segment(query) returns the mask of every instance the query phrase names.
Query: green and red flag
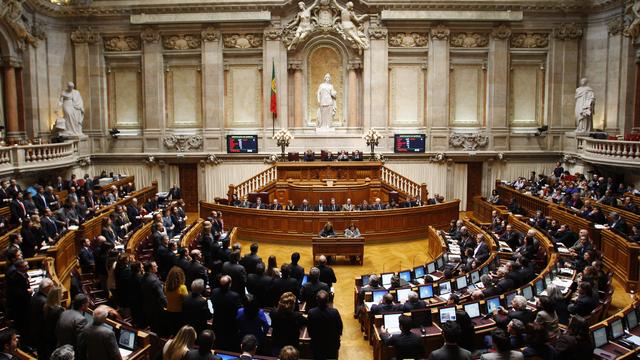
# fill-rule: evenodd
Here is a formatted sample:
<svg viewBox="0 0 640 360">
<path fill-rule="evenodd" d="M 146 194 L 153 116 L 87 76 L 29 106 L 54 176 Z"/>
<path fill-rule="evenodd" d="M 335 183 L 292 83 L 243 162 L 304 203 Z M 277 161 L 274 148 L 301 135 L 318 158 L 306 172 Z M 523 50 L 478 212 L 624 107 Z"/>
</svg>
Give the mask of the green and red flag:
<svg viewBox="0 0 640 360">
<path fill-rule="evenodd" d="M 277 118 L 277 90 L 276 81 L 275 64 L 273 60 L 272 61 L 272 72 L 271 87 L 271 91 L 270 110 L 273 115 L 273 119 Z"/>
</svg>

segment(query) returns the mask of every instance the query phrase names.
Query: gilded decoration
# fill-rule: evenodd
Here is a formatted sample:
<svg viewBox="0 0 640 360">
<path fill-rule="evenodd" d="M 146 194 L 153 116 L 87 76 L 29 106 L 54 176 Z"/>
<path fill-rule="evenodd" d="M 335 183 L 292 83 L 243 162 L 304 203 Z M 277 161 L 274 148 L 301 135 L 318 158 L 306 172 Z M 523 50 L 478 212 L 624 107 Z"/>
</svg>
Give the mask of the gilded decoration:
<svg viewBox="0 0 640 360">
<path fill-rule="evenodd" d="M 500 24 L 500 25 L 492 30 L 491 36 L 496 39 L 503 40 L 505 40 L 511 37 L 512 33 L 511 29 L 508 25 L 504 24 Z"/>
<path fill-rule="evenodd" d="M 453 47 L 469 48 L 473 48 L 486 47 L 489 42 L 488 36 L 486 34 L 474 33 L 453 33 L 450 38 L 450 45 Z"/>
<path fill-rule="evenodd" d="M 548 34 L 542 33 L 521 33 L 515 34 L 511 37 L 511 48 L 544 48 L 548 46 L 549 42 L 549 38 Z"/>
<path fill-rule="evenodd" d="M 392 47 L 412 48 L 419 47 L 426 47 L 428 44 L 428 35 L 425 33 L 394 33 L 389 36 L 389 45 Z"/>
<path fill-rule="evenodd" d="M 561 40 L 576 40 L 582 37 L 583 31 L 582 27 L 575 23 L 566 23 L 561 25 L 554 30 L 554 38 Z"/>
<path fill-rule="evenodd" d="M 448 27 L 447 27 L 443 24 L 438 24 L 430 30 L 431 37 L 434 39 L 441 40 L 446 40 L 448 39 L 450 35 L 450 31 Z"/>
<path fill-rule="evenodd" d="M 163 42 L 164 48 L 167 50 L 184 50 L 199 49 L 201 44 L 201 38 L 197 35 L 189 35 L 182 34 L 169 36 L 164 37 Z"/>
<path fill-rule="evenodd" d="M 120 52 L 129 51 L 135 51 L 140 50 L 140 42 L 138 38 L 133 36 L 129 36 L 119 35 L 121 36 L 109 37 L 105 38 L 104 45 L 106 51 Z"/>
<path fill-rule="evenodd" d="M 74 44 L 79 44 L 84 43 L 93 44 L 99 41 L 100 39 L 99 35 L 90 27 L 85 26 L 81 26 L 71 33 L 71 39 Z"/>
<path fill-rule="evenodd" d="M 152 28 L 145 28 L 141 33 L 140 35 L 142 40 L 146 43 L 151 43 L 158 42 L 160 39 L 160 35 L 158 31 Z"/>
<path fill-rule="evenodd" d="M 208 27 L 202 31 L 201 36 L 203 41 L 207 42 L 211 42 L 218 41 L 220 36 L 220 33 L 213 27 Z"/>
<path fill-rule="evenodd" d="M 227 48 L 247 49 L 252 48 L 258 48 L 262 47 L 263 39 L 261 34 L 231 34 L 229 35 L 224 35 L 223 37 L 224 47 Z"/>
</svg>

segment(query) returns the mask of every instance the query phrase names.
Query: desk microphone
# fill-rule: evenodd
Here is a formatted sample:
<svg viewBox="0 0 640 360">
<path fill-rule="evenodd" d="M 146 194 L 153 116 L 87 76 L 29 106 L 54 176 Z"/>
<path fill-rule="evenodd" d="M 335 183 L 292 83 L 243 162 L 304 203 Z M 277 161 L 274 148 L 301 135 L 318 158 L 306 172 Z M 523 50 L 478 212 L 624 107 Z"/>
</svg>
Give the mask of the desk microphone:
<svg viewBox="0 0 640 360">
<path fill-rule="evenodd" d="M 415 268 L 415 261 L 417 257 L 419 254 L 415 254 L 417 255 L 414 255 L 412 262 L 412 267 Z"/>
</svg>

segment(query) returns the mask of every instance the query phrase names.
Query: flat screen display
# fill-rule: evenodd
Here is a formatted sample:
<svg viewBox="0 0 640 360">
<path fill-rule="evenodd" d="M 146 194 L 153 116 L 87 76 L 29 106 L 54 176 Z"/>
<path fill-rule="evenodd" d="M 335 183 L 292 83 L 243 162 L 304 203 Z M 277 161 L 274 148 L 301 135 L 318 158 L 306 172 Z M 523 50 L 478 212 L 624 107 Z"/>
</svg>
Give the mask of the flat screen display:
<svg viewBox="0 0 640 360">
<path fill-rule="evenodd" d="M 486 300 L 487 308 L 488 312 L 491 313 L 496 309 L 498 309 L 500 306 L 500 301 L 499 297 L 494 297 Z"/>
<path fill-rule="evenodd" d="M 394 274 L 395 273 L 384 273 L 386 274 L 381 274 L 381 278 L 383 286 L 392 284 L 391 283 L 391 280 Z"/>
<path fill-rule="evenodd" d="M 526 298 L 528 300 L 532 300 L 534 295 L 533 296 L 533 291 L 531 286 L 527 286 L 522 289 L 522 296 Z"/>
<path fill-rule="evenodd" d="M 436 270 L 436 264 L 432 262 L 428 264 L 427 265 L 427 273 L 429 273 L 430 274 L 435 272 Z"/>
<path fill-rule="evenodd" d="M 129 350 L 133 350 L 135 346 L 135 338 L 136 334 L 134 331 L 124 330 L 126 329 L 121 329 L 118 342 L 120 347 L 122 347 Z"/>
<path fill-rule="evenodd" d="M 467 280 L 466 276 L 461 276 L 456 279 L 456 288 L 459 290 L 463 289 L 467 287 Z"/>
<path fill-rule="evenodd" d="M 412 289 L 408 288 L 404 289 L 398 289 L 397 292 L 397 298 L 398 302 L 402 303 L 406 302 L 408 298 L 410 293 L 411 293 Z"/>
<path fill-rule="evenodd" d="M 607 327 L 601 327 L 603 328 L 599 328 L 592 333 L 595 347 L 598 348 L 603 346 L 608 343 L 606 328 Z"/>
<path fill-rule="evenodd" d="M 536 281 L 535 285 L 536 295 L 540 295 L 543 291 L 545 291 L 544 283 L 542 279 L 539 279 L 541 280 Z"/>
<path fill-rule="evenodd" d="M 383 317 L 384 327 L 388 329 L 391 332 L 399 331 L 400 328 L 399 323 L 399 317 L 403 314 L 399 313 L 397 314 L 384 314 Z"/>
<path fill-rule="evenodd" d="M 419 266 L 415 268 L 414 269 L 414 274 L 415 278 L 420 278 L 424 277 L 425 273 L 425 269 L 424 266 Z"/>
<path fill-rule="evenodd" d="M 388 292 L 387 290 L 374 290 L 372 293 L 372 299 L 375 304 L 378 304 L 385 294 L 389 293 Z"/>
<path fill-rule="evenodd" d="M 425 140 L 426 138 L 424 134 L 394 134 L 394 153 L 425 153 Z"/>
<path fill-rule="evenodd" d="M 451 293 L 451 283 L 450 281 L 446 281 L 439 284 L 439 294 L 442 295 L 446 294 Z"/>
<path fill-rule="evenodd" d="M 471 282 L 473 284 L 479 283 L 480 281 L 480 275 L 478 271 L 475 271 L 470 274 Z"/>
<path fill-rule="evenodd" d="M 627 327 L 630 331 L 638 326 L 638 321 L 637 314 L 634 308 L 630 312 L 625 315 L 627 326 Z"/>
<path fill-rule="evenodd" d="M 411 271 L 402 271 L 398 273 L 399 277 L 399 278 L 407 282 L 410 282 L 411 280 Z"/>
<path fill-rule="evenodd" d="M 622 319 L 617 319 L 611 323 L 611 336 L 613 339 L 617 339 L 624 335 L 624 329 L 622 321 Z"/>
<path fill-rule="evenodd" d="M 227 153 L 258 153 L 258 135 L 227 135 Z"/>
<path fill-rule="evenodd" d="M 480 310 L 479 303 L 477 302 L 472 302 L 474 303 L 465 304 L 464 307 L 464 311 L 468 314 L 470 318 L 475 318 L 480 317 Z"/>
<path fill-rule="evenodd" d="M 448 321 L 456 321 L 456 308 L 454 307 L 445 307 L 439 309 L 439 313 L 440 323 L 443 324 L 447 322 Z"/>
<path fill-rule="evenodd" d="M 424 285 L 419 287 L 419 298 L 422 299 L 428 299 L 433 297 L 433 288 L 431 284 L 427 284 L 429 285 Z"/>
</svg>

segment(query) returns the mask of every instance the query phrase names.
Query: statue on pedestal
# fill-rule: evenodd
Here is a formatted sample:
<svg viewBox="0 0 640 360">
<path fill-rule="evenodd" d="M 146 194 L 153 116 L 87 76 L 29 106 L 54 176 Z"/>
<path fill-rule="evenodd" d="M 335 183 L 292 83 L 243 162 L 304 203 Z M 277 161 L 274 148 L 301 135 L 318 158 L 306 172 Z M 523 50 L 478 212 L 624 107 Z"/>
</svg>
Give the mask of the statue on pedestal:
<svg viewBox="0 0 640 360">
<path fill-rule="evenodd" d="M 595 107 L 595 97 L 593 89 L 588 84 L 588 78 L 581 78 L 580 85 L 576 90 L 575 95 L 576 104 L 575 102 L 575 113 L 577 124 L 576 133 L 588 133 L 592 131 L 593 121 L 593 115 Z"/>
<path fill-rule="evenodd" d="M 320 0 L 316 0 L 311 6 L 307 8 L 304 2 L 300 1 L 298 5 L 301 11 L 297 14 L 294 20 L 287 25 L 286 29 L 290 30 L 297 26 L 294 37 L 289 44 L 287 48 L 289 50 L 293 49 L 300 43 L 311 33 L 314 28 L 314 26 L 311 20 L 312 20 L 311 10 L 316 7 L 316 6 Z"/>
<path fill-rule="evenodd" d="M 331 76 L 328 72 L 324 77 L 324 82 L 319 85 L 317 93 L 317 98 L 319 107 L 317 113 L 317 128 L 325 130 L 332 128 L 332 123 L 335 116 L 337 107 L 336 102 L 337 93 L 331 83 Z"/>
<path fill-rule="evenodd" d="M 82 127 L 84 116 L 84 108 L 82 96 L 79 91 L 75 90 L 75 86 L 73 82 L 68 82 L 66 89 L 62 91 L 58 104 L 62 109 L 62 118 L 57 118 L 55 126 L 61 136 L 66 137 L 79 137 L 83 136 Z"/>
</svg>

